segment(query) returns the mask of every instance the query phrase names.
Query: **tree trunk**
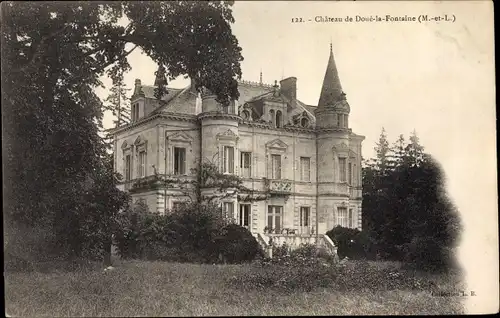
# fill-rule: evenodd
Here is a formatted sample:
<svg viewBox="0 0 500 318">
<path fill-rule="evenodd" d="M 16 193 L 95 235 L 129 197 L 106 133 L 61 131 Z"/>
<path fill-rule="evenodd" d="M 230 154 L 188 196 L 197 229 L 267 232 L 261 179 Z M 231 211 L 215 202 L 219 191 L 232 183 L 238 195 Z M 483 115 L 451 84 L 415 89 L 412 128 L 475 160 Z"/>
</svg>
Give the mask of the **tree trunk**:
<svg viewBox="0 0 500 318">
<path fill-rule="evenodd" d="M 112 249 L 112 242 L 111 235 L 108 235 L 104 243 L 104 266 L 107 267 L 112 265 L 111 259 Z"/>
</svg>

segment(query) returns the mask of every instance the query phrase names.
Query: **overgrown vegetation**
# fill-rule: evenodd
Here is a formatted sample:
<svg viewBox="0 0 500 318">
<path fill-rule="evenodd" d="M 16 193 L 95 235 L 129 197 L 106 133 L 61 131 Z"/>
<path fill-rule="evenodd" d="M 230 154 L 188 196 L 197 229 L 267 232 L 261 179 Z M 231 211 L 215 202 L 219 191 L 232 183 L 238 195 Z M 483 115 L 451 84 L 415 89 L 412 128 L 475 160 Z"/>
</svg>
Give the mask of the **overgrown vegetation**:
<svg viewBox="0 0 500 318">
<path fill-rule="evenodd" d="M 257 255 L 262 255 L 258 243 L 248 230 L 235 224 L 230 224 L 223 216 L 220 207 L 213 203 L 203 203 L 191 202 L 185 204 L 179 209 L 167 215 L 161 215 L 153 213 L 144 213 L 144 206 L 139 205 L 132 211 L 122 215 L 121 230 L 117 232 L 115 238 L 119 255 L 124 258 L 130 259 L 155 260 L 200 263 L 212 263 L 217 262 L 240 263 L 253 260 Z"/>
<path fill-rule="evenodd" d="M 359 231 L 358 229 L 346 228 L 338 226 L 331 230 L 326 233 L 332 240 L 337 247 L 337 253 L 340 259 L 347 257 L 350 259 L 371 259 L 373 255 L 369 249 L 371 246 L 369 240 L 370 239 L 366 236 L 366 232 Z"/>
<path fill-rule="evenodd" d="M 245 290 L 260 289 L 277 289 L 283 292 L 306 291 L 310 292 L 319 288 L 329 288 L 339 291 L 367 291 L 414 290 L 431 292 L 436 290 L 436 284 L 431 280 L 425 279 L 419 272 L 403 269 L 398 266 L 391 266 L 379 268 L 366 261 L 349 262 L 343 265 L 335 265 L 324 262 L 305 261 L 296 257 L 291 257 L 280 264 L 275 263 L 271 266 L 263 261 L 256 264 L 253 270 L 242 276 L 236 276 L 228 280 L 228 284 L 233 287 L 238 287 Z"/>
<path fill-rule="evenodd" d="M 458 242 L 461 226 L 457 211 L 446 194 L 442 169 L 424 150 L 415 132 L 411 135 L 408 143 L 400 136 L 391 148 L 383 129 L 376 148 L 377 156 L 374 160 L 367 163 L 363 170 L 363 229 L 366 239 L 353 233 L 352 239 L 365 245 L 363 249 L 367 252 L 366 256 L 373 259 L 394 260 L 402 261 L 417 268 L 435 271 L 447 270 L 457 266 L 453 252 Z"/>
<path fill-rule="evenodd" d="M 65 4 L 44 1 L 34 3 L 2 2 L 2 110 L 5 119 L 2 142 L 4 158 L 4 218 L 6 258 L 10 270 L 20 266 L 24 268 L 48 258 L 71 260 L 80 259 L 104 258 L 109 263 L 112 233 L 115 229 L 119 211 L 125 209 L 128 202 L 127 195 L 117 190 L 111 157 L 107 153 L 108 143 L 102 138 L 103 111 L 116 108 L 124 92 L 122 88 L 123 74 L 129 70 L 128 55 L 138 47 L 158 64 L 156 96 L 159 100 L 166 93 L 168 81 L 185 74 L 194 79 L 197 88 L 204 87 L 212 91 L 223 105 L 238 97 L 237 80 L 240 76 L 241 49 L 231 30 L 233 20 L 231 2 L 152 2 L 147 4 L 136 2 L 97 2 L 79 1 Z M 102 85 L 99 78 L 104 75 L 111 77 L 115 88 L 109 101 L 111 105 L 104 105 L 95 93 L 95 88 Z M 24 239 L 33 235 L 40 239 L 29 242 Z M 122 26 L 118 21 L 125 21 L 128 25 Z"/>
<path fill-rule="evenodd" d="M 435 297 L 431 291 L 414 286 L 409 277 L 414 277 L 425 287 L 432 282 L 434 290 L 449 292 L 464 289 L 456 283 L 456 276 L 450 274 L 437 276 L 424 273 L 420 276 L 415 273 L 400 270 L 398 265 L 385 262 L 371 262 L 338 269 L 336 277 L 323 270 L 318 274 L 333 278 L 328 281 L 330 287 L 311 286 L 311 291 L 305 293 L 302 283 L 294 285 L 286 280 L 302 279 L 294 269 L 262 267 L 254 265 L 206 265 L 135 261 L 116 261 L 115 270 L 107 272 L 99 271 L 79 271 L 70 273 L 54 272 L 49 274 L 29 273 L 13 273 L 5 277 L 6 290 L 5 307 L 6 313 L 12 316 L 25 317 L 39 316 L 102 317 L 146 316 L 153 317 L 178 316 L 250 316 L 333 315 L 458 314 L 462 313 L 461 297 Z M 257 281 L 269 287 L 262 290 L 256 285 Z M 400 274 L 406 277 L 393 280 L 392 276 Z M 398 285 L 387 285 L 388 281 L 395 281 Z M 263 280 L 252 277 L 265 277 Z"/>
</svg>

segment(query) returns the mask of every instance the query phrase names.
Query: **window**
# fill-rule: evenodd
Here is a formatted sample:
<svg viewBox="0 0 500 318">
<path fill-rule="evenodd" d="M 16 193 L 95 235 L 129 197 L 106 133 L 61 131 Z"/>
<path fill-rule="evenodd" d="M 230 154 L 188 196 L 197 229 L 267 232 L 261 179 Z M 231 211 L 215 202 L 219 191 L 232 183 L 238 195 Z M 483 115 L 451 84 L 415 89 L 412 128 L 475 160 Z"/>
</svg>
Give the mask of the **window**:
<svg viewBox="0 0 500 318">
<path fill-rule="evenodd" d="M 182 204 L 182 202 L 180 201 L 176 201 L 172 202 L 172 210 L 177 211 L 179 210 Z"/>
<path fill-rule="evenodd" d="M 130 181 L 131 179 L 131 157 L 130 155 L 126 155 L 125 160 L 125 179 L 126 181 Z"/>
<path fill-rule="evenodd" d="M 240 157 L 240 167 L 242 174 L 242 176 L 247 178 L 251 177 L 251 153 L 249 152 L 241 152 Z"/>
<path fill-rule="evenodd" d="M 341 127 L 341 117 L 342 115 L 341 114 L 337 114 L 337 127 Z"/>
<path fill-rule="evenodd" d="M 186 149 L 184 148 L 174 147 L 174 174 L 177 175 L 182 175 L 186 174 Z"/>
<path fill-rule="evenodd" d="M 338 207 L 337 212 L 337 224 L 343 227 L 349 227 L 347 211 L 347 208 L 345 207 Z"/>
<path fill-rule="evenodd" d="M 132 105 L 132 121 L 137 121 L 139 118 L 139 105 L 140 104 L 136 103 Z"/>
<path fill-rule="evenodd" d="M 353 208 L 349 209 L 349 213 L 348 220 L 349 228 L 352 228 L 353 226 L 353 209 L 351 209 Z"/>
<path fill-rule="evenodd" d="M 276 128 L 281 128 L 282 126 L 282 112 L 278 110 L 276 113 Z"/>
<path fill-rule="evenodd" d="M 146 175 L 146 153 L 145 151 L 141 151 L 139 154 L 139 176 L 141 177 L 145 177 Z"/>
<path fill-rule="evenodd" d="M 339 158 L 339 168 L 340 182 L 346 182 L 346 158 Z"/>
<path fill-rule="evenodd" d="M 234 172 L 234 147 L 226 146 L 224 146 L 223 151 L 223 172 L 226 173 L 233 174 Z"/>
<path fill-rule="evenodd" d="M 269 112 L 273 128 L 274 126 L 275 128 L 276 123 L 275 121 L 276 117 L 275 119 L 275 114 L 274 110 L 271 109 Z"/>
<path fill-rule="evenodd" d="M 350 162 L 348 165 L 348 182 L 351 186 L 352 184 L 352 178 L 353 180 L 352 175 L 352 165 Z"/>
<path fill-rule="evenodd" d="M 348 116 L 346 113 L 344 116 L 344 127 L 347 128 L 348 128 Z"/>
<path fill-rule="evenodd" d="M 232 100 L 227 106 L 222 106 L 222 111 L 223 113 L 232 114 L 236 114 L 237 106 L 238 105 L 237 101 Z"/>
<path fill-rule="evenodd" d="M 355 163 L 353 166 L 353 184 L 357 184 L 358 183 L 357 180 L 357 166 Z"/>
<path fill-rule="evenodd" d="M 308 207 L 301 207 L 300 210 L 300 226 L 302 227 L 306 227 L 310 226 L 310 208 Z"/>
<path fill-rule="evenodd" d="M 304 181 L 310 181 L 310 158 L 306 157 L 300 157 L 300 166 L 301 180 Z"/>
<path fill-rule="evenodd" d="M 282 224 L 282 219 L 283 207 L 281 206 L 268 206 L 268 217 L 267 226 L 270 228 L 275 229 L 275 233 L 279 233 L 281 232 Z"/>
<path fill-rule="evenodd" d="M 223 205 L 223 210 L 224 216 L 225 218 L 234 219 L 234 203 L 232 202 L 224 202 Z"/>
<path fill-rule="evenodd" d="M 241 204 L 240 206 L 240 210 L 238 223 L 240 226 L 248 228 L 250 225 L 250 215 L 251 205 L 249 204 Z"/>
<path fill-rule="evenodd" d="M 304 117 L 301 119 L 301 127 L 306 128 L 308 125 L 308 119 Z"/>
<path fill-rule="evenodd" d="M 272 176 L 272 179 L 281 179 L 281 155 L 271 155 Z"/>
<path fill-rule="evenodd" d="M 245 110 L 245 112 L 244 110 L 241 114 L 242 119 L 247 120 L 251 119 L 250 118 L 249 112 Z"/>
</svg>

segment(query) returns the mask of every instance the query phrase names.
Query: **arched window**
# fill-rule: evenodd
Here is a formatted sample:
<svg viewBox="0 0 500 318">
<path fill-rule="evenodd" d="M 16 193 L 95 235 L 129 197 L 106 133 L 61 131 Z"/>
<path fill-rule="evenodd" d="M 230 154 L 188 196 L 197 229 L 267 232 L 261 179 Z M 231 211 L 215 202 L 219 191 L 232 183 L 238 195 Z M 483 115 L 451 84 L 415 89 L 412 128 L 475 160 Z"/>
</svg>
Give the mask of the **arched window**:
<svg viewBox="0 0 500 318">
<path fill-rule="evenodd" d="M 242 111 L 241 115 L 242 119 L 247 120 L 249 120 L 249 115 L 248 111 L 244 110 L 245 111 Z"/>
<path fill-rule="evenodd" d="M 271 120 L 273 127 L 276 125 L 275 119 L 275 115 L 274 110 L 271 109 L 269 112 Z"/>
<path fill-rule="evenodd" d="M 308 126 L 308 119 L 305 117 L 304 116 L 301 120 L 301 127 L 302 127 L 304 128 Z"/>
<path fill-rule="evenodd" d="M 276 113 L 276 128 L 281 128 L 282 126 L 282 112 L 278 110 Z"/>
</svg>

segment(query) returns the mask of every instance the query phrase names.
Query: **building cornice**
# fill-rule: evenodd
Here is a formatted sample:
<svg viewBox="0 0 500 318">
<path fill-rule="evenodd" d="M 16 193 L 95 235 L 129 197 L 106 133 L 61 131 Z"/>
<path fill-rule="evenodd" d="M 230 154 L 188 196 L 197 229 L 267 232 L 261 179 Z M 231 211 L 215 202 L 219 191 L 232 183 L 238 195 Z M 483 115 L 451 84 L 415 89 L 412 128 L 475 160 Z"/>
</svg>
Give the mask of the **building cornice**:
<svg viewBox="0 0 500 318">
<path fill-rule="evenodd" d="M 197 117 L 198 120 L 209 119 L 225 119 L 234 120 L 239 122 L 241 119 L 240 115 L 235 114 L 231 114 L 220 112 L 204 112 L 200 114 Z"/>
<path fill-rule="evenodd" d="M 352 133 L 352 129 L 350 128 L 340 128 L 336 127 L 338 128 L 318 128 L 317 127 L 316 132 L 319 136 L 319 134 L 325 134 L 329 133 L 334 132 Z"/>
<path fill-rule="evenodd" d="M 131 123 L 127 125 L 111 129 L 108 131 L 112 134 L 116 134 L 133 129 L 147 123 L 155 120 L 156 119 L 169 119 L 179 121 L 193 122 L 197 122 L 197 119 L 195 115 L 184 114 L 178 113 L 169 113 L 164 112 L 158 113 L 153 115 L 142 118 L 138 121 Z"/>
</svg>

